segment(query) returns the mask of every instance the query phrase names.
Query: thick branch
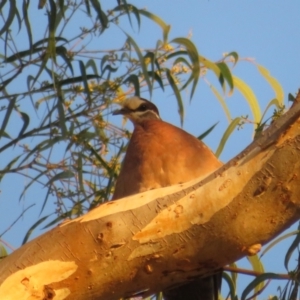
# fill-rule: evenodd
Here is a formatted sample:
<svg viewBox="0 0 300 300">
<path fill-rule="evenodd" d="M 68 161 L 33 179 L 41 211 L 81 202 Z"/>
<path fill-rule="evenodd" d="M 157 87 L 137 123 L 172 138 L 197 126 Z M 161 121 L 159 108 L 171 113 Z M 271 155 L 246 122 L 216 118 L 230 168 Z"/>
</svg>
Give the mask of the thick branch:
<svg viewBox="0 0 300 300">
<path fill-rule="evenodd" d="M 220 267 L 259 250 L 261 244 L 265 244 L 296 221 L 300 215 L 300 120 L 300 104 L 296 104 L 293 108 L 276 122 L 245 150 L 216 172 L 204 180 L 200 178 L 184 184 L 150 191 L 117 201 L 105 203 L 84 216 L 69 222 L 64 223 L 20 248 L 0 263 L 0 298 L 10 295 L 11 299 L 23 299 L 33 295 L 38 299 L 68 299 L 117 299 L 138 293 L 147 295 L 200 275 L 206 275 L 213 272 Z"/>
</svg>

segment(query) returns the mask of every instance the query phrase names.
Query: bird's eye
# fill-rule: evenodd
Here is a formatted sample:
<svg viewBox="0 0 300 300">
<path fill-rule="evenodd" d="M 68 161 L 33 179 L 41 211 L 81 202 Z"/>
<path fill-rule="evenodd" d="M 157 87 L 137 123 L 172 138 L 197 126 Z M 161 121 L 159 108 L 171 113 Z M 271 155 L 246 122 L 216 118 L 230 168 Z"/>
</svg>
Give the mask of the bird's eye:
<svg viewBox="0 0 300 300">
<path fill-rule="evenodd" d="M 147 109 L 147 105 L 145 104 L 141 104 L 139 108 L 140 111 L 146 111 Z"/>
</svg>

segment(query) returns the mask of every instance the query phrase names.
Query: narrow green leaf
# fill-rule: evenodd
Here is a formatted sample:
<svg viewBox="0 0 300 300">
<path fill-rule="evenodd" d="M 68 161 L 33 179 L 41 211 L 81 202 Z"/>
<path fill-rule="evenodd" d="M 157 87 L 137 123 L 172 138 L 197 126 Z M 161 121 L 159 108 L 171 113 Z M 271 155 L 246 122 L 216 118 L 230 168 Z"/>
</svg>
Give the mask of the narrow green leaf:
<svg viewBox="0 0 300 300">
<path fill-rule="evenodd" d="M 182 55 L 187 55 L 188 57 L 189 53 L 188 55 L 188 51 L 184 50 L 179 50 L 171 53 L 166 56 L 166 60 L 168 60 L 175 57 Z"/>
<path fill-rule="evenodd" d="M 135 91 L 135 95 L 139 97 L 140 95 L 140 85 L 138 76 L 134 74 L 129 75 L 124 81 L 124 84 L 129 83 L 133 84 Z"/>
<path fill-rule="evenodd" d="M 6 132 L 4 131 L 3 133 L 0 129 L 0 138 L 3 137 L 10 139 L 12 139 L 10 135 Z"/>
<path fill-rule="evenodd" d="M 193 66 L 192 73 L 190 77 L 184 85 L 183 84 L 182 90 L 188 86 L 191 81 L 193 81 L 193 82 L 190 99 L 192 99 L 199 79 L 200 73 L 200 64 L 199 55 L 196 47 L 189 39 L 185 38 L 176 38 L 171 41 L 171 43 L 175 43 L 184 46 L 187 50 L 189 56 Z"/>
<path fill-rule="evenodd" d="M 230 274 L 232 280 L 235 286 L 237 286 L 237 282 L 238 274 L 235 272 L 231 271 Z M 238 267 L 237 263 L 232 263 L 228 265 L 231 267 L 237 269 Z"/>
<path fill-rule="evenodd" d="M 42 204 L 41 210 L 39 216 L 41 215 L 47 203 L 49 197 L 51 193 L 51 186 L 49 186 L 47 192 L 45 196 L 45 198 L 43 202 L 43 206 Z"/>
<path fill-rule="evenodd" d="M 2 0 L 0 3 L 0 11 L 2 11 L 3 7 L 4 7 L 8 0 Z"/>
<path fill-rule="evenodd" d="M 21 72 L 21 69 L 19 69 L 16 73 L 7 79 L 1 82 L 3 84 L 1 85 L 0 86 L 0 91 L 3 91 L 7 85 L 19 76 Z M 8 98 L 5 96 L 1 98 L 6 98 L 4 99 Z"/>
<path fill-rule="evenodd" d="M 35 229 L 43 222 L 49 217 L 49 215 L 44 217 L 43 217 L 33 224 L 29 229 L 25 235 L 24 240 L 23 238 L 22 245 L 23 245 L 27 242 L 31 235 L 34 230 Z"/>
<path fill-rule="evenodd" d="M 150 61 L 151 71 L 149 72 L 148 70 L 148 74 L 151 73 L 155 73 L 155 69 L 154 65 L 155 55 L 153 52 L 149 52 L 149 50 L 144 57 L 145 63 L 147 66 L 150 59 Z M 152 76 L 152 84 L 153 86 L 154 77 L 152 74 L 151 78 Z"/>
<path fill-rule="evenodd" d="M 139 11 L 136 7 L 137 6 L 133 6 L 132 4 L 128 5 L 127 4 L 128 11 L 129 9 L 131 13 L 133 13 L 137 21 L 138 25 L 138 29 L 140 29 L 140 25 L 141 23 Z M 126 1 L 124 1 L 124 2 L 126 6 Z M 128 16 L 130 16 L 129 14 Z"/>
<path fill-rule="evenodd" d="M 296 278 L 293 280 L 293 284 L 291 284 L 291 287 L 290 292 L 288 298 L 289 296 L 289 300 L 296 300 L 300 299 L 296 296 L 298 296 L 299 287 L 299 283 L 298 278 Z M 300 253 L 298 253 L 298 263 L 297 272 L 299 269 L 300 264 L 299 261 L 300 257 Z M 299 277 L 299 275 L 297 274 L 298 276 L 296 277 Z"/>
<path fill-rule="evenodd" d="M 288 101 L 293 102 L 296 100 L 295 96 L 293 96 L 290 92 L 288 95 Z"/>
<path fill-rule="evenodd" d="M 215 96 L 217 98 L 223 109 L 229 123 L 230 123 L 232 118 L 231 119 L 230 110 L 228 108 L 227 104 L 226 104 L 225 100 L 218 91 L 213 85 L 210 85 L 210 88 Z"/>
<path fill-rule="evenodd" d="M 222 275 L 222 279 L 224 279 L 228 285 L 230 297 L 231 300 L 236 299 L 236 288 L 235 284 L 230 276 L 225 272 L 223 272 Z"/>
<path fill-rule="evenodd" d="M 263 251 L 260 256 L 261 258 L 264 255 L 277 244 L 282 241 L 294 235 L 296 235 L 300 233 L 300 231 L 298 230 L 294 231 L 293 231 L 286 234 L 274 240 L 269 244 L 268 245 Z"/>
<path fill-rule="evenodd" d="M 283 289 L 283 291 L 281 291 L 281 288 L 279 288 L 280 292 L 280 300 L 291 300 L 285 297 L 287 297 L 288 290 L 290 285 L 289 282 L 288 282 Z"/>
<path fill-rule="evenodd" d="M 150 77 L 152 77 L 153 82 L 154 80 L 158 82 L 162 90 L 164 90 L 164 86 L 163 81 L 161 77 L 161 71 L 160 64 L 157 58 L 156 57 L 158 51 L 158 47 L 155 51 L 156 52 L 148 52 L 149 57 L 151 60 L 151 64 L 152 70 L 149 72 L 148 73 Z M 156 71 L 154 66 L 154 65 L 156 66 Z"/>
<path fill-rule="evenodd" d="M 47 224 L 42 228 L 43 230 L 48 228 L 56 224 L 65 220 L 66 219 L 71 218 L 72 214 L 72 211 L 67 211 L 69 212 L 66 212 L 60 215 L 52 221 L 51 222 Z"/>
<path fill-rule="evenodd" d="M 9 102 L 7 109 L 7 111 L 4 117 L 4 119 L 2 123 L 0 131 L 1 133 L 5 132 L 5 129 L 7 125 L 12 112 L 15 106 L 15 105 L 17 98 L 18 97 L 14 97 L 10 99 Z"/>
<path fill-rule="evenodd" d="M 297 250 L 300 242 L 300 232 L 298 232 L 294 240 L 287 251 L 285 257 L 284 261 L 284 265 L 287 271 L 289 271 L 288 268 L 288 264 L 291 257 L 294 251 Z M 300 222 L 298 226 L 298 231 L 300 231 Z"/>
<path fill-rule="evenodd" d="M 38 72 L 34 78 L 33 82 L 30 88 L 30 91 L 34 86 L 34 85 L 40 76 L 43 70 L 46 69 L 46 65 L 48 60 L 48 55 L 44 55 L 43 59 L 42 64 L 41 64 Z"/>
<path fill-rule="evenodd" d="M 209 135 L 219 122 L 217 122 L 214 124 L 204 132 L 200 135 L 197 137 L 197 139 L 202 140 L 207 136 Z"/>
<path fill-rule="evenodd" d="M 29 115 L 23 112 L 20 112 L 22 120 L 23 120 L 23 125 L 19 133 L 18 137 L 22 136 L 23 134 L 26 130 L 29 124 L 30 120 L 30 119 Z"/>
<path fill-rule="evenodd" d="M 35 108 L 35 112 L 36 110 L 36 105 L 34 103 L 33 97 L 31 92 L 31 88 L 30 84 L 32 80 L 34 83 L 34 77 L 32 75 L 28 75 L 26 82 L 27 80 L 27 86 L 28 92 L 32 106 Z"/>
<path fill-rule="evenodd" d="M 64 0 L 58 0 L 58 3 L 60 10 L 61 13 L 63 18 L 64 18 L 64 12 L 65 8 L 64 4 Z"/>
<path fill-rule="evenodd" d="M 238 53 L 233 51 L 234 52 L 231 52 L 227 54 L 224 56 L 224 61 L 226 58 L 227 57 L 233 57 L 234 59 L 234 67 L 238 61 L 239 57 Z"/>
<path fill-rule="evenodd" d="M 74 135 L 75 123 L 76 122 L 69 122 L 71 123 L 69 131 L 69 136 L 73 136 Z M 68 152 L 75 143 L 71 138 L 70 141 L 67 145 L 65 151 L 65 155 Z"/>
<path fill-rule="evenodd" d="M 46 169 L 43 170 L 45 171 L 40 172 L 37 176 L 33 177 L 29 183 L 23 188 L 22 192 L 19 197 L 19 201 L 21 201 L 21 200 L 30 186 L 33 184 L 38 182 L 41 183 L 41 181 L 39 181 L 39 178 L 47 174 L 48 170 Z"/>
<path fill-rule="evenodd" d="M 38 9 L 42 9 L 46 3 L 48 1 L 46 0 L 39 0 Z"/>
<path fill-rule="evenodd" d="M 109 55 L 105 55 L 104 57 L 103 55 L 100 66 L 101 73 L 101 77 L 103 77 L 106 70 L 108 70 L 108 73 L 107 80 L 110 80 L 110 73 L 112 72 L 116 72 L 118 69 L 118 67 L 112 67 L 112 65 L 110 63 L 106 64 L 106 66 L 105 64 L 107 60 L 109 62 L 111 58 L 111 56 Z M 105 66 L 104 68 L 104 64 Z"/>
<path fill-rule="evenodd" d="M 241 118 L 239 117 L 236 118 L 232 120 L 232 121 L 227 128 L 223 135 L 219 145 L 215 154 L 218 158 L 222 152 L 227 141 L 229 137 L 240 122 Z"/>
<path fill-rule="evenodd" d="M 126 0 L 123 0 L 124 5 L 123 6 L 126 12 L 129 19 L 129 22 L 132 28 L 133 28 L 131 19 L 130 10 L 130 5 L 129 7 Z"/>
<path fill-rule="evenodd" d="M 71 121 L 69 122 L 70 124 L 69 130 L 69 134 L 71 137 L 74 133 L 75 125 L 75 123 L 78 124 L 78 123 L 75 119 L 75 122 Z M 72 113 L 73 115 L 73 110 Z"/>
<path fill-rule="evenodd" d="M 86 6 L 87 13 L 90 17 L 91 16 L 90 5 L 89 4 L 89 0 L 84 0 L 84 2 Z"/>
<path fill-rule="evenodd" d="M 82 154 L 80 153 L 78 153 L 77 163 L 77 167 L 78 179 L 80 191 L 84 193 L 85 195 L 85 191 L 83 183 L 83 171 Z"/>
<path fill-rule="evenodd" d="M 65 153 L 67 153 L 75 143 L 72 141 L 68 143 L 65 150 Z"/>
<path fill-rule="evenodd" d="M 90 128 L 85 128 L 75 135 L 80 143 L 82 142 L 86 142 L 92 140 L 93 140 L 98 137 L 99 137 L 100 132 L 99 134 L 98 130 L 96 134 L 94 131 L 89 131 Z M 96 128 L 95 129 L 96 131 Z"/>
<path fill-rule="evenodd" d="M 126 11 L 126 12 L 128 16 L 131 27 L 133 28 L 132 22 L 131 19 L 130 13 L 133 13 L 135 15 L 138 25 L 138 31 L 140 28 L 140 22 L 141 24 L 139 10 L 134 6 L 131 4 L 127 4 L 127 1 L 123 1 L 124 3 L 124 5 L 119 5 L 112 10 L 115 11 Z"/>
<path fill-rule="evenodd" d="M 202 65 L 208 69 L 214 72 L 217 78 L 221 77 L 220 76 L 220 72 L 221 73 L 220 69 L 217 65 L 217 64 L 211 61 L 204 57 L 199 55 L 199 60 Z"/>
<path fill-rule="evenodd" d="M 161 76 L 159 76 L 157 72 L 148 72 L 148 75 L 154 79 L 156 81 L 157 81 L 162 90 L 164 91 L 164 86 Z"/>
<path fill-rule="evenodd" d="M 71 61 L 67 55 L 67 50 L 66 48 L 62 46 L 58 46 L 57 48 L 56 46 L 56 54 L 60 56 L 65 62 L 70 70 L 72 74 L 73 76 L 74 74 L 73 68 L 71 62 Z"/>
<path fill-rule="evenodd" d="M 4 60 L 6 61 L 4 62 L 12 62 L 16 60 L 24 57 L 29 56 L 35 53 L 41 52 L 46 49 L 42 47 L 38 47 L 36 48 L 30 49 L 22 51 L 15 53 Z"/>
<path fill-rule="evenodd" d="M 21 30 L 22 26 L 22 19 L 18 10 L 17 8 L 16 11 L 15 11 L 17 19 L 19 29 L 18 27 L 18 34 Z"/>
<path fill-rule="evenodd" d="M 51 185 L 54 181 L 66 179 L 72 178 L 74 177 L 74 173 L 70 170 L 66 170 L 68 171 L 64 171 L 57 174 L 49 180 L 47 184 L 45 185 Z"/>
<path fill-rule="evenodd" d="M 257 99 L 254 93 L 250 87 L 243 81 L 239 78 L 235 76 L 233 76 L 234 85 L 240 92 L 247 101 L 252 112 L 254 121 L 257 125 L 260 122 L 261 118 L 261 113 L 259 104 Z"/>
<path fill-rule="evenodd" d="M 101 77 L 103 77 L 106 70 L 107 72 L 108 70 L 107 80 L 110 80 L 110 76 L 112 72 L 113 73 L 117 71 L 118 69 L 117 67 L 115 68 L 108 64 L 104 67 L 103 72 L 101 75 Z"/>
<path fill-rule="evenodd" d="M 37 100 L 34 106 L 36 110 L 37 109 L 38 109 L 41 103 L 42 103 L 51 99 L 56 98 L 57 95 L 55 94 L 51 94 L 48 96 L 44 97 Z"/>
<path fill-rule="evenodd" d="M 109 60 L 110 56 L 111 55 L 106 54 L 108 55 L 104 55 L 101 59 L 100 68 L 102 74 L 103 72 L 104 66 L 107 61 Z"/>
<path fill-rule="evenodd" d="M 225 91 L 225 86 L 224 81 L 225 79 L 227 83 L 230 88 L 230 92 L 231 94 L 234 88 L 234 85 L 232 75 L 226 63 L 222 62 L 219 63 L 217 63 L 217 65 L 219 68 L 221 72 L 220 77 L 219 75 L 219 80 L 224 91 Z"/>
<path fill-rule="evenodd" d="M 8 30 L 5 34 L 4 41 L 4 57 L 8 57 L 7 56 L 9 45 L 9 41 L 10 37 L 9 32 Z M 6 0 L 2 1 L 4 2 L 8 1 Z M 1 1 L 0 4 L 1 6 Z M 2 54 L 1 55 L 2 57 Z"/>
<path fill-rule="evenodd" d="M 10 26 L 12 23 L 17 11 L 16 0 L 11 0 L 9 1 L 10 5 L 9 12 L 8 11 L 8 16 L 4 25 L 0 30 L 0 36 L 8 31 L 9 31 Z"/>
<path fill-rule="evenodd" d="M 174 92 L 176 99 L 177 99 L 178 109 L 179 114 L 180 118 L 181 126 L 183 126 L 184 112 L 184 107 L 180 92 L 177 86 L 172 74 L 171 73 L 169 69 L 166 69 L 165 71 L 170 85 Z"/>
<path fill-rule="evenodd" d="M 28 16 L 29 1 L 25 1 L 25 0 L 23 2 L 22 10 L 23 8 L 23 14 L 26 30 L 28 37 L 29 45 L 29 49 L 33 50 L 33 42 L 31 29 L 30 22 Z M 31 56 L 30 59 L 31 61 Z"/>
<path fill-rule="evenodd" d="M 45 52 L 46 48 L 44 47 L 36 47 L 39 45 L 45 43 L 49 41 L 49 37 L 48 39 L 44 39 L 32 45 L 32 48 L 30 48 L 27 50 L 20 51 L 10 56 L 5 59 L 5 62 L 12 62 L 20 58 L 21 58 L 32 55 L 34 53 L 40 53 L 40 57 L 42 54 L 44 50 Z M 55 36 L 54 41 L 60 41 L 69 42 L 65 39 L 60 37 L 56 37 Z M 63 47 L 61 46 L 58 47 L 58 52 L 60 49 L 59 47 Z M 54 50 L 55 48 L 55 42 L 54 44 Z"/>
<path fill-rule="evenodd" d="M 261 118 L 261 120 L 260 124 L 264 118 L 265 115 L 270 107 L 274 105 L 274 107 L 275 105 L 277 109 L 280 109 L 281 107 L 279 102 L 276 98 L 274 99 L 273 99 L 270 101 L 265 109 L 263 114 Z"/>
<path fill-rule="evenodd" d="M 150 79 L 148 75 L 147 67 L 145 63 L 144 58 L 138 46 L 131 36 L 124 32 L 126 35 L 128 39 L 127 39 L 129 43 L 133 46 L 139 59 L 141 66 L 143 74 L 144 77 L 149 89 L 150 96 L 151 98 L 152 92 L 152 85 Z"/>
<path fill-rule="evenodd" d="M 86 71 L 88 68 L 92 68 L 94 74 L 98 75 L 98 71 L 95 61 L 93 59 L 89 59 L 86 64 Z"/>
<path fill-rule="evenodd" d="M 55 4 L 54 0 L 49 0 L 50 8 L 50 13 L 48 10 L 49 22 L 49 31 L 50 35 L 51 35 L 50 31 L 51 32 L 55 31 L 55 22 L 57 11 L 56 2 Z"/>
<path fill-rule="evenodd" d="M 132 5 L 128 5 L 126 0 L 123 0 L 124 5 L 121 6 L 125 9 L 125 10 L 127 14 L 129 21 L 130 24 L 133 29 L 133 27 L 131 17 L 130 11 L 132 10 Z M 138 22 L 138 27 L 140 30 L 140 22 Z M 136 12 L 135 13 L 136 15 Z"/>
<path fill-rule="evenodd" d="M 182 63 L 188 66 L 191 71 L 193 68 L 187 60 L 183 57 L 179 57 L 177 58 L 176 58 L 173 64 L 173 66 L 179 63 Z"/>
<path fill-rule="evenodd" d="M 248 261 L 251 263 L 253 270 L 259 273 L 265 272 L 264 271 L 264 269 L 262 264 L 257 255 L 253 255 L 251 256 L 247 256 Z"/>
<path fill-rule="evenodd" d="M 162 292 L 158 292 L 160 293 L 156 294 L 156 300 L 163 300 L 163 293 Z"/>
<path fill-rule="evenodd" d="M 48 38 L 44 38 L 46 39 L 42 39 L 38 41 L 33 44 L 33 48 L 35 48 L 39 46 L 40 45 L 46 44 L 46 46 L 49 40 Z M 54 36 L 54 40 L 57 42 L 62 41 L 60 42 L 68 43 L 69 41 L 65 38 L 60 36 L 56 36 L 55 38 Z"/>
<path fill-rule="evenodd" d="M 48 139 L 43 141 L 37 145 L 29 152 L 28 152 L 19 164 L 18 166 L 21 166 L 29 157 L 37 152 L 41 152 L 51 147 L 55 144 L 59 142 L 64 140 L 64 138 L 59 136 L 54 136 L 56 137 L 50 138 Z"/>
<path fill-rule="evenodd" d="M 7 255 L 8 257 L 8 253 L 6 249 L 2 243 L 0 243 L 0 260 L 6 257 Z"/>
<path fill-rule="evenodd" d="M 169 31 L 170 31 L 171 26 L 166 24 L 162 19 L 157 16 L 153 14 L 148 11 L 141 9 L 143 10 L 139 10 L 139 13 L 144 16 L 150 19 L 156 23 L 162 28 L 163 34 L 163 39 L 164 43 L 167 43 Z"/>
<path fill-rule="evenodd" d="M 281 85 L 270 73 L 266 68 L 260 65 L 256 64 L 257 67 L 262 76 L 264 77 L 271 86 L 273 89 L 275 93 L 275 98 L 279 101 L 280 105 L 283 105 L 284 103 L 284 93 L 283 89 Z"/>
<path fill-rule="evenodd" d="M 52 58 L 52 59 L 56 64 L 56 51 L 55 34 L 56 26 L 55 28 L 57 13 L 56 2 L 55 4 L 54 0 L 49 0 L 50 7 L 50 11 L 47 11 L 48 16 L 49 30 L 48 43 L 47 52 L 47 56 Z"/>
<path fill-rule="evenodd" d="M 241 300 L 246 300 L 246 298 L 251 291 L 255 289 L 254 288 L 262 282 L 268 280 L 275 279 L 280 280 L 284 279 L 285 281 L 286 279 L 281 277 L 280 275 L 273 273 L 265 273 L 258 276 L 246 287 L 241 296 Z"/>
<path fill-rule="evenodd" d="M 61 128 L 62 137 L 66 137 L 67 133 L 67 129 L 65 119 L 64 101 L 63 93 L 61 88 L 58 84 L 57 87 L 57 109 L 59 117 L 58 119 L 60 130 Z"/>
<path fill-rule="evenodd" d="M 5 174 L 10 172 L 12 166 L 17 162 L 21 155 L 18 156 L 13 159 L 1 170 L 0 171 L 0 183 Z"/>
<path fill-rule="evenodd" d="M 104 195 L 104 199 L 109 199 L 109 198 L 111 195 L 111 190 L 115 182 L 116 176 L 117 175 L 115 169 L 116 169 L 116 165 L 119 160 L 120 157 L 125 147 L 124 148 L 123 142 L 116 156 L 115 164 L 112 167 L 109 173 L 110 175 L 108 179 L 108 183 L 106 188 L 105 191 Z"/>
<path fill-rule="evenodd" d="M 102 27 L 101 32 L 102 33 L 108 26 L 108 19 L 106 15 L 101 8 L 101 5 L 99 1 L 95 0 L 90 0 L 94 8 L 97 13 L 99 19 Z"/>
<path fill-rule="evenodd" d="M 86 143 L 86 147 L 92 152 L 99 161 L 106 171 L 110 174 L 114 171 L 113 170 L 99 154 L 89 143 Z"/>
<path fill-rule="evenodd" d="M 258 273 L 263 273 L 265 272 L 262 264 L 257 255 L 252 255 L 254 256 L 247 256 L 248 261 L 251 263 L 253 270 L 257 272 Z M 264 282 L 260 282 L 262 283 L 256 284 L 258 285 L 254 288 L 255 292 L 256 293 L 257 293 L 264 288 Z"/>
<path fill-rule="evenodd" d="M 85 90 L 85 92 L 87 95 L 89 104 L 91 105 L 92 102 L 87 80 L 88 80 L 84 64 L 80 59 L 79 61 L 79 65 L 81 73 L 84 86 Z"/>
</svg>

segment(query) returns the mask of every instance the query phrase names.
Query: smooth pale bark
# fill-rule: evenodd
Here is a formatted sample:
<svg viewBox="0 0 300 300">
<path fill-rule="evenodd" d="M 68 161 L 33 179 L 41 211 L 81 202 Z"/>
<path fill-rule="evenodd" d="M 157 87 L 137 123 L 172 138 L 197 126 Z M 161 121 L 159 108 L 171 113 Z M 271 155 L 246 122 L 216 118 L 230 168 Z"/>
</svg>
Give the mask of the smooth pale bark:
<svg viewBox="0 0 300 300">
<path fill-rule="evenodd" d="M 246 255 L 253 254 L 260 250 L 260 245 L 269 241 L 299 219 L 300 213 L 300 104 L 296 104 L 292 109 L 277 121 L 244 151 L 208 178 L 199 178 L 187 183 L 150 191 L 120 200 L 106 203 L 79 218 L 62 224 L 25 245 L 0 262 L 0 299 L 75 299 L 117 299 L 138 293 L 144 296 L 188 280 L 196 276 L 207 274 Z"/>
</svg>

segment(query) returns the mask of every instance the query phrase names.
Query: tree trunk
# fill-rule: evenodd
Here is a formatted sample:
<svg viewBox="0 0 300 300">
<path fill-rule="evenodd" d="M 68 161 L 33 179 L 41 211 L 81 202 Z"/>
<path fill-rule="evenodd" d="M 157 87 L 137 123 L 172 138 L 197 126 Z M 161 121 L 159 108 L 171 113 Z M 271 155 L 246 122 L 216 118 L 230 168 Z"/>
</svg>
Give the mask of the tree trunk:
<svg viewBox="0 0 300 300">
<path fill-rule="evenodd" d="M 201 275 L 212 274 L 221 267 L 242 257 L 259 251 L 261 245 L 266 243 L 298 220 L 300 215 L 300 104 L 298 103 L 268 129 L 262 133 L 260 137 L 239 155 L 207 178 L 200 178 L 183 184 L 150 191 L 120 200 L 108 202 L 94 209 L 82 217 L 64 223 L 26 244 L 0 262 L 0 299 L 70 299 L 74 300 L 101 299 L 116 299 L 138 295 L 144 296 L 172 287 Z"/>
</svg>

